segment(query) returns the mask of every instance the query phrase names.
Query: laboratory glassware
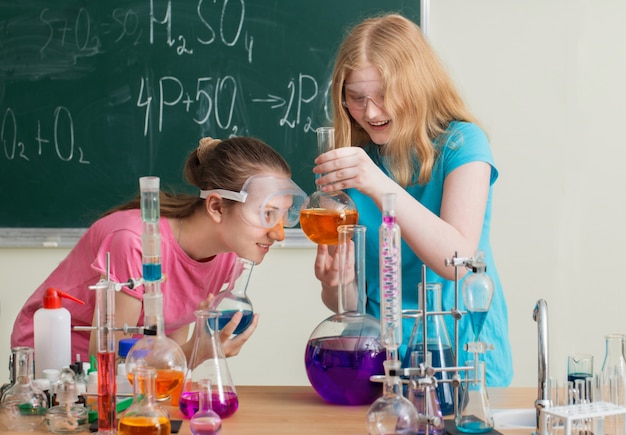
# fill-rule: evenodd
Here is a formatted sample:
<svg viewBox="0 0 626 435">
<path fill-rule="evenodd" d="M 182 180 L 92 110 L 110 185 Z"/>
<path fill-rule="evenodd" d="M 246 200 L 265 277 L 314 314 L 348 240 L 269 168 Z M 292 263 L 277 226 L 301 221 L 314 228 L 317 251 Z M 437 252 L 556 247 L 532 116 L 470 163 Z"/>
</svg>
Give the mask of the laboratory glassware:
<svg viewBox="0 0 626 435">
<path fill-rule="evenodd" d="M 577 380 L 585 381 L 589 378 L 593 377 L 594 373 L 593 366 L 593 355 L 582 353 L 568 354 L 568 364 L 567 375 L 568 381 L 573 382 Z"/>
<path fill-rule="evenodd" d="M 469 314 L 476 341 L 466 344 L 466 350 L 474 355 L 473 360 L 466 363 L 467 369 L 462 391 L 460 403 L 456 410 L 455 425 L 459 431 L 467 433 L 482 433 L 491 431 L 495 427 L 487 393 L 485 371 L 485 362 L 479 357 L 494 346 L 481 342 L 479 337 L 490 308 L 494 290 L 494 283 L 486 273 L 486 266 L 484 262 L 484 255 L 480 250 L 475 256 L 466 262 L 466 267 L 471 270 L 463 282 L 462 293 L 465 306 Z"/>
<path fill-rule="evenodd" d="M 110 435 L 116 433 L 116 401 L 115 344 L 115 284 L 110 279 L 109 267 L 111 259 L 107 258 L 107 276 L 92 287 L 96 292 L 97 353 L 98 393 L 98 435 Z"/>
<path fill-rule="evenodd" d="M 255 263 L 244 258 L 238 257 L 234 265 L 226 288 L 220 291 L 210 303 L 209 309 L 221 312 L 218 321 L 218 329 L 221 330 L 232 318 L 236 312 L 241 312 L 243 316 L 240 322 L 234 331 L 234 335 L 239 334 L 246 330 L 251 323 L 253 318 L 253 306 L 251 301 L 247 294 L 247 290 L 252 271 Z"/>
<path fill-rule="evenodd" d="M 195 314 L 196 318 L 194 343 L 189 365 L 183 385 L 183 389 L 179 401 L 179 407 L 183 415 L 190 419 L 199 410 L 200 380 L 208 378 L 211 382 L 211 389 L 212 409 L 222 418 L 227 418 L 237 411 L 239 402 L 237 393 L 230 374 L 218 331 L 216 327 L 220 313 L 216 311 L 204 310 L 196 310 Z"/>
<path fill-rule="evenodd" d="M 494 422 L 487 394 L 485 374 L 485 363 L 476 358 L 466 362 L 466 366 L 473 367 L 466 372 L 465 381 L 461 399 L 455 419 L 456 428 L 460 431 L 466 433 L 483 433 L 491 431 L 494 427 Z"/>
<path fill-rule="evenodd" d="M 370 376 L 384 374 L 383 362 L 386 358 L 385 350 L 380 340 L 380 321 L 365 312 L 365 227 L 358 225 L 343 225 L 338 228 L 339 236 L 337 251 L 339 262 L 338 312 L 321 322 L 314 330 L 309 338 L 305 353 L 305 367 L 309 381 L 319 395 L 330 403 L 345 405 L 359 405 L 370 404 L 381 395 L 381 385 L 370 380 Z"/>
<path fill-rule="evenodd" d="M 16 382 L 16 368 L 15 363 L 16 359 L 16 355 L 21 348 L 17 347 L 11 349 L 11 353 L 9 357 L 9 362 L 8 366 L 9 370 L 9 381 L 0 387 L 0 399 L 1 399 L 5 391 L 12 387 Z"/>
<path fill-rule="evenodd" d="M 426 283 L 426 291 L 422 292 L 422 282 L 418 286 L 419 299 L 424 292 L 426 302 L 419 301 L 420 307 L 424 307 L 426 311 L 426 351 L 431 354 L 433 368 L 440 369 L 455 367 L 456 359 L 442 312 L 441 283 Z M 451 381 L 453 376 L 452 371 L 440 370 L 435 375 L 438 382 L 437 393 L 440 406 L 443 415 L 450 415 L 454 413 L 454 388 Z M 422 322 L 422 316 L 418 316 L 413 327 L 405 356 L 403 360 L 403 367 L 411 368 L 411 354 L 417 350 L 423 355 L 424 340 Z"/>
<path fill-rule="evenodd" d="M 437 382 L 435 378 L 424 373 L 424 376 L 412 375 L 410 378 L 407 390 L 407 397 L 417 410 L 419 418 L 417 434 L 422 434 L 441 435 L 445 434 L 445 425 L 437 395 Z M 425 361 L 425 366 L 432 367 L 430 351 L 425 360 L 420 352 L 415 350 L 411 355 L 411 366 L 415 368 Z"/>
<path fill-rule="evenodd" d="M 380 254 L 379 259 L 381 302 L 381 340 L 387 351 L 387 359 L 399 359 L 398 354 L 399 347 L 402 343 L 402 293 L 401 270 L 401 231 L 396 219 L 395 209 L 396 193 L 387 193 L 383 195 L 382 206 L 383 214 L 382 223 L 379 229 L 379 240 Z"/>
<path fill-rule="evenodd" d="M 317 186 L 317 190 L 306 198 L 302 206 L 300 214 L 300 224 L 303 232 L 313 243 L 320 244 L 334 245 L 338 243 L 338 237 L 337 228 L 341 225 L 356 224 L 358 220 L 358 213 L 355 205 L 351 198 L 343 191 L 323 192 L 321 186 Z M 331 150 L 335 149 L 334 127 L 319 127 L 317 131 L 317 137 L 318 155 Z"/>
<path fill-rule="evenodd" d="M 88 429 L 88 409 L 84 406 L 76 404 L 78 400 L 78 391 L 74 371 L 68 368 L 63 368 L 60 372 L 59 379 L 53 387 L 55 399 L 59 404 L 48 409 L 46 416 L 46 424 L 49 431 L 58 434 L 73 434 L 81 432 L 86 432 Z"/>
<path fill-rule="evenodd" d="M 126 358 L 126 373 L 131 373 L 134 367 L 143 365 L 155 368 L 157 372 L 156 387 L 156 394 L 159 401 L 168 398 L 179 386 L 183 382 L 187 363 L 185 355 L 179 344 L 165 335 L 163 312 L 163 295 L 161 291 L 161 282 L 163 277 L 161 267 L 161 239 L 159 225 L 160 209 L 159 186 L 161 180 L 157 177 L 140 177 L 141 201 L 141 211 L 143 224 L 142 235 L 142 253 L 143 275 L 142 280 L 144 287 L 143 303 L 144 311 L 144 335 L 131 348 Z"/>
<path fill-rule="evenodd" d="M 35 430 L 43 423 L 48 408 L 46 395 L 33 383 L 34 369 L 33 348 L 25 346 L 13 347 L 15 368 L 16 374 L 16 381 L 14 385 L 6 390 L 1 398 L 0 409 L 4 418 L 4 422 L 9 430 L 21 432 Z"/>
<path fill-rule="evenodd" d="M 218 435 L 220 432 L 222 424 L 221 418 L 212 408 L 212 400 L 211 383 L 209 379 L 204 378 L 199 380 L 198 379 L 199 405 L 198 411 L 191 417 L 190 424 L 190 429 L 193 435 Z"/>
<path fill-rule="evenodd" d="M 620 406 L 626 406 L 626 360 L 624 354 L 624 348 L 626 341 L 626 335 L 613 333 L 605 335 L 605 354 L 600 374 L 600 379 L 599 394 L 601 400 Z M 604 423 L 607 433 L 616 433 L 621 425 L 620 421 L 625 417 L 619 416 L 611 416 L 606 418 Z"/>
<path fill-rule="evenodd" d="M 486 265 L 484 262 L 484 254 L 480 251 L 468 262 L 467 267 L 472 271 L 466 277 L 463 283 L 462 288 L 463 299 L 467 310 L 469 314 L 476 341 L 479 341 L 479 337 L 485 322 L 492 299 L 494 291 L 494 284 L 490 277 L 486 274 Z"/>
<path fill-rule="evenodd" d="M 118 431 L 119 435 L 169 435 L 171 431 L 171 425 L 168 413 L 163 408 L 158 405 L 156 395 L 156 381 L 157 373 L 154 368 L 146 366 L 134 367 L 132 374 L 133 380 L 133 386 L 134 402 L 121 416 L 118 425 Z"/>
<path fill-rule="evenodd" d="M 367 411 L 366 420 L 369 435 L 413 435 L 418 433 L 418 428 L 419 416 L 417 410 L 409 400 L 402 395 L 402 382 L 400 378 L 396 373 L 400 367 L 400 361 L 396 360 L 385 360 L 383 363 L 385 372 L 384 391 L 383 395 L 373 402 Z"/>
</svg>

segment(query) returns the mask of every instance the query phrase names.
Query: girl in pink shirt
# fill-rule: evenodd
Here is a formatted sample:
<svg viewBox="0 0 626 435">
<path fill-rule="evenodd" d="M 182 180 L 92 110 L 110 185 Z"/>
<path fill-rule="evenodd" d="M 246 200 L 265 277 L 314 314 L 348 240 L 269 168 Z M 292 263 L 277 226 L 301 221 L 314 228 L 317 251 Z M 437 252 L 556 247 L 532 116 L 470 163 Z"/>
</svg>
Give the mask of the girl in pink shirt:
<svg viewBox="0 0 626 435">
<path fill-rule="evenodd" d="M 218 293 L 228 278 L 237 256 L 260 264 L 274 242 L 284 240 L 284 226 L 293 226 L 298 220 L 299 207 L 307 195 L 290 179 L 290 169 L 283 157 L 262 141 L 247 137 L 235 137 L 224 141 L 208 138 L 202 139 L 198 147 L 189 154 L 185 167 L 185 179 L 200 191 L 197 195 L 160 193 L 161 266 L 166 279 L 162 285 L 165 334 L 180 344 L 189 359 L 194 339 L 188 340 L 188 327 L 195 321 L 194 310 L 208 306 L 211 297 Z M 84 305 L 68 301 L 64 306 L 71 312 L 72 326 L 89 326 L 94 324 L 95 292 L 89 289 L 107 273 L 107 253 L 110 253 L 110 280 L 124 282 L 142 275 L 142 223 L 139 197 L 133 200 L 108 212 L 91 226 L 68 255 L 26 302 L 16 319 L 11 337 L 11 346 L 33 346 L 33 314 L 42 306 L 44 293 L 48 287 L 55 287 L 83 301 Z M 116 294 L 115 315 L 117 325 L 143 326 L 143 285 L 133 289 L 126 287 Z M 242 318 L 239 312 L 224 328 L 221 335 L 226 356 L 235 356 L 254 331 L 258 323 L 257 313 L 248 329 L 238 335 L 228 339 Z M 95 333 L 72 330 L 72 358 L 79 354 L 82 361 L 88 361 L 90 355 L 97 354 Z"/>
</svg>

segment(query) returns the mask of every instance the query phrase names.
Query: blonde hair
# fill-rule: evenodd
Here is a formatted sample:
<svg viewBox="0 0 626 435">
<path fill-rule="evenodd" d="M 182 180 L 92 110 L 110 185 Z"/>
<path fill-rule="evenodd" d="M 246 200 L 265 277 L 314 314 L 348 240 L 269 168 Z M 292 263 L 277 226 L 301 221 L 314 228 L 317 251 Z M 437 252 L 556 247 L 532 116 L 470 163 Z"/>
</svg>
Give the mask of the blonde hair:
<svg viewBox="0 0 626 435">
<path fill-rule="evenodd" d="M 240 191 L 244 183 L 250 176 L 262 173 L 283 174 L 288 177 L 292 175 L 288 164 L 281 155 L 263 141 L 250 137 L 234 137 L 224 140 L 214 139 L 209 137 L 200 139 L 198 147 L 188 155 L 184 170 L 184 179 L 198 190 L 198 195 L 191 195 L 182 193 L 174 194 L 161 191 L 160 198 L 160 212 L 164 217 L 181 218 L 189 216 L 199 207 L 204 206 L 204 200 L 199 197 L 199 190 L 222 189 L 236 191 Z M 116 211 L 140 208 L 140 197 L 107 211 L 105 215 L 112 213 Z M 225 206 L 232 205 L 233 201 L 225 200 Z"/>
<path fill-rule="evenodd" d="M 433 140 L 445 131 L 452 120 L 477 122 L 469 112 L 442 64 L 416 24 L 397 13 L 368 19 L 354 27 L 344 40 L 337 53 L 332 79 L 332 90 L 336 146 L 364 146 L 371 141 L 369 136 L 350 115 L 347 109 L 342 106 L 344 84 L 347 76 L 354 70 L 372 65 L 379 71 L 383 84 L 385 110 L 393 121 L 389 142 L 383 145 L 381 151 L 385 158 L 385 163 L 392 177 L 401 185 L 405 187 L 416 182 L 423 184 L 429 182 L 438 152 Z M 414 180 L 414 174 L 419 167 L 419 178 Z"/>
</svg>

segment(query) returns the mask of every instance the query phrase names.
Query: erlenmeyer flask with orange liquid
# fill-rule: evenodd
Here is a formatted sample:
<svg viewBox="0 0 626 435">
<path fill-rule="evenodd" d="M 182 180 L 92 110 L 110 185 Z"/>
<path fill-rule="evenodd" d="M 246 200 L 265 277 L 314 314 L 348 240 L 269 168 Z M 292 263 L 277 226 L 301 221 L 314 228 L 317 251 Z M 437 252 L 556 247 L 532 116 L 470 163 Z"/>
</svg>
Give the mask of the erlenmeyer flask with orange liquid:
<svg viewBox="0 0 626 435">
<path fill-rule="evenodd" d="M 321 244 L 336 245 L 338 241 L 337 228 L 342 225 L 356 224 L 358 220 L 358 213 L 355 205 L 351 198 L 343 191 L 323 192 L 320 185 L 316 191 L 308 196 L 303 205 L 300 214 L 300 225 L 305 235 L 314 243 Z M 334 133 L 334 127 L 319 127 L 317 133 L 318 155 L 335 148 Z"/>
</svg>

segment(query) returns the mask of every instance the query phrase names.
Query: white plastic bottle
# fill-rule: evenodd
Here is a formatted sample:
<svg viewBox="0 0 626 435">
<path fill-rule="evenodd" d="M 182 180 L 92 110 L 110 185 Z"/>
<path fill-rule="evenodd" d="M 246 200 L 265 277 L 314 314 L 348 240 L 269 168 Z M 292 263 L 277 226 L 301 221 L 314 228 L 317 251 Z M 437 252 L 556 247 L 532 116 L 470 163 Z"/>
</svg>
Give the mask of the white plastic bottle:
<svg viewBox="0 0 626 435">
<path fill-rule="evenodd" d="M 84 304 L 84 302 L 55 288 L 47 288 L 43 300 L 43 307 L 37 310 L 34 315 L 34 340 L 35 378 L 43 378 L 43 369 L 61 369 L 70 365 L 71 361 L 71 316 L 68 310 L 61 305 L 61 298 L 66 298 Z"/>
</svg>

